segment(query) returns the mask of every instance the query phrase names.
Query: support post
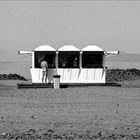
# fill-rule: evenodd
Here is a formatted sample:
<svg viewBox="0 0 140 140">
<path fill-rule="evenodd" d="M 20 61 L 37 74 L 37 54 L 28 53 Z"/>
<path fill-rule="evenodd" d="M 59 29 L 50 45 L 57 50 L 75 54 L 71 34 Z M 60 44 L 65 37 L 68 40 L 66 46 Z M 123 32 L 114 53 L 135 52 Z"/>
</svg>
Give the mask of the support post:
<svg viewBox="0 0 140 140">
<path fill-rule="evenodd" d="M 35 55 L 33 51 L 32 53 L 32 68 L 36 67 L 35 66 Z"/>
<path fill-rule="evenodd" d="M 58 51 L 56 51 L 56 56 L 55 60 L 56 72 L 53 74 L 56 75 L 58 74 Z"/>
<path fill-rule="evenodd" d="M 80 57 L 79 55 L 80 59 L 79 57 L 80 66 L 80 70 L 82 67 L 82 53 L 84 52 L 80 51 Z"/>
</svg>

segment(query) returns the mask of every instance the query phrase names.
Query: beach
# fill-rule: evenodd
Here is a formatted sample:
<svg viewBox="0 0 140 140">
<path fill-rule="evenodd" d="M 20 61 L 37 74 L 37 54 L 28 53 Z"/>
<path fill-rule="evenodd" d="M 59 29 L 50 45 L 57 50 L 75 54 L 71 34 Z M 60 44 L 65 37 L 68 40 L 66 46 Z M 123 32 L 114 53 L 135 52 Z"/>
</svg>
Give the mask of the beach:
<svg viewBox="0 0 140 140">
<path fill-rule="evenodd" d="M 130 140 L 135 139 L 140 139 L 140 98 L 139 87 L 108 87 L 103 86 L 79 87 L 75 87 L 56 89 L 51 88 L 47 88 L 17 89 L 16 84 L 20 81 L 8 80 L 0 83 L 0 139 L 18 139 L 22 140 L 29 139 L 51 139 L 73 140 L 104 139 L 108 140 L 117 139 L 126 139 Z"/>
<path fill-rule="evenodd" d="M 106 0 L 108 1 L 100 0 L 49 0 L 2 0 L 0 3 L 0 91 L 0 140 L 140 140 L 140 46 L 140 2 L 137 0 L 132 1 L 124 0 Z M 40 65 L 42 61 L 45 61 L 44 66 Z M 60 89 L 54 89 L 54 87 L 59 87 L 60 82 Z"/>
</svg>

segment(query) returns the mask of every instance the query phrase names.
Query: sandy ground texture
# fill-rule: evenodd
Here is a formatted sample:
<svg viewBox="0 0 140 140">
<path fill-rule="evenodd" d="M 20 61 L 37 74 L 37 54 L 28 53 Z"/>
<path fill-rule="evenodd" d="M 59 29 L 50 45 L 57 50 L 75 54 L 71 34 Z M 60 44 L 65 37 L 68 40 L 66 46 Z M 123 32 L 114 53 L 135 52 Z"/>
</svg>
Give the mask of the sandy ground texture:
<svg viewBox="0 0 140 140">
<path fill-rule="evenodd" d="M 115 139 L 120 140 L 131 140 L 140 139 L 140 88 L 120 87 L 79 87 L 57 89 L 55 90 L 50 88 L 40 89 L 17 89 L 15 85 L 17 81 L 7 81 L 7 85 L 1 81 L 0 85 L 0 138 L 5 140 L 10 139 L 17 140 L 91 140 L 111 140 Z"/>
</svg>

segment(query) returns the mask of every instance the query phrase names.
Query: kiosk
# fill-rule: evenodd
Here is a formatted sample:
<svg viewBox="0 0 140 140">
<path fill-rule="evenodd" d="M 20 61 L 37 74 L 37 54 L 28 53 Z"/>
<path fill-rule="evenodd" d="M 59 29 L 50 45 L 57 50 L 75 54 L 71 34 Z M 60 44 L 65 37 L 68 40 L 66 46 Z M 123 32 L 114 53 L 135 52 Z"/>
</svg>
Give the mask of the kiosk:
<svg viewBox="0 0 140 140">
<path fill-rule="evenodd" d="M 119 51 L 105 51 L 99 47 L 97 46 L 91 45 L 87 46 L 82 49 L 81 50 L 72 45 L 66 45 L 62 47 L 57 50 L 47 45 L 43 45 L 33 50 L 35 51 L 19 51 L 19 54 L 31 54 L 32 56 L 32 66 L 30 69 L 31 73 L 32 83 L 42 83 L 42 69 L 40 66 L 40 60 L 44 58 L 48 63 L 48 72 L 47 83 L 53 83 L 53 76 L 56 75 L 60 75 L 60 84 L 83 84 L 106 83 L 106 77 L 105 56 L 111 54 L 115 55 L 119 54 Z"/>
</svg>

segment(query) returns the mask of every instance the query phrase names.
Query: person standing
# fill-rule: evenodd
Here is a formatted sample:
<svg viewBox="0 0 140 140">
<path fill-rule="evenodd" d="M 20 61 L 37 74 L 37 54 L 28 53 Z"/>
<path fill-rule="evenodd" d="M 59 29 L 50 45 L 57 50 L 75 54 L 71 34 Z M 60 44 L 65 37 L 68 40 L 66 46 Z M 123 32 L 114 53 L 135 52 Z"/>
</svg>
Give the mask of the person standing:
<svg viewBox="0 0 140 140">
<path fill-rule="evenodd" d="M 42 84 L 44 81 L 45 79 L 45 85 L 47 83 L 48 69 L 48 64 L 46 60 L 44 58 L 43 61 L 42 59 L 40 63 L 42 70 Z"/>
<path fill-rule="evenodd" d="M 79 58 L 75 57 L 73 63 L 73 67 L 77 68 L 78 66 L 78 59 Z"/>
</svg>

